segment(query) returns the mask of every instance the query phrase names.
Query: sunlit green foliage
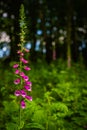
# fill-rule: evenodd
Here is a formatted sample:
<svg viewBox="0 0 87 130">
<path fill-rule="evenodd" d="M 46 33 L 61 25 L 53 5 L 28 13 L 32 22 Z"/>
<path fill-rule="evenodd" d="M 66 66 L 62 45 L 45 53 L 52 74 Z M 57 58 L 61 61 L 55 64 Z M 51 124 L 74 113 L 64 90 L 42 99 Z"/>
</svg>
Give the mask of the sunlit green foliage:
<svg viewBox="0 0 87 130">
<path fill-rule="evenodd" d="M 86 100 L 87 94 L 87 84 L 86 86 L 87 78 L 87 72 L 83 67 L 78 64 L 74 65 L 71 69 L 68 69 L 66 63 L 63 62 L 65 61 L 56 61 L 56 63 L 52 63 L 49 65 L 45 63 L 43 65 L 43 63 L 39 61 L 39 62 L 35 64 L 31 64 L 31 69 L 33 70 L 29 72 L 29 76 L 33 84 L 32 92 L 33 100 L 32 102 L 27 102 L 27 106 L 25 110 L 23 110 L 22 122 L 21 126 L 22 130 L 72 130 L 76 129 L 78 130 L 82 130 L 86 127 L 87 119 L 87 109 L 86 111 L 87 105 L 87 98 Z M 5 68 L 6 69 L 0 71 L 0 76 L 3 71 L 3 75 L 0 79 L 1 92 L 0 90 L 1 99 L 0 104 L 1 104 L 0 111 L 1 115 L 0 122 L 0 129 L 9 130 L 15 130 L 17 126 L 18 116 L 18 105 L 16 101 L 18 99 L 13 95 L 14 89 L 15 91 L 15 86 L 11 85 L 14 78 L 12 70 L 7 69 Z M 10 63 L 11 67 L 13 63 Z"/>
</svg>

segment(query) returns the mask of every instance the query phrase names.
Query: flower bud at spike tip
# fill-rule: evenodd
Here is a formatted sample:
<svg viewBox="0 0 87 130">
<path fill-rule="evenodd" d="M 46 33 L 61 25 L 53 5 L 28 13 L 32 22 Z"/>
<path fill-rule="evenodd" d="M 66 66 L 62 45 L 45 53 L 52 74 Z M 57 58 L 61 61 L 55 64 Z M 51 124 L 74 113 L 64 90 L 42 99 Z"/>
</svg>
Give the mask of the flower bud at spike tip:
<svg viewBox="0 0 87 130">
<path fill-rule="evenodd" d="M 21 56 L 20 61 L 21 61 L 25 64 L 27 64 L 29 62 L 26 60 L 22 57 Z"/>
<path fill-rule="evenodd" d="M 18 49 L 17 54 L 20 54 L 22 52 L 19 50 Z"/>
<path fill-rule="evenodd" d="M 29 50 L 27 49 L 23 49 L 26 51 L 24 52 L 29 52 Z"/>
</svg>

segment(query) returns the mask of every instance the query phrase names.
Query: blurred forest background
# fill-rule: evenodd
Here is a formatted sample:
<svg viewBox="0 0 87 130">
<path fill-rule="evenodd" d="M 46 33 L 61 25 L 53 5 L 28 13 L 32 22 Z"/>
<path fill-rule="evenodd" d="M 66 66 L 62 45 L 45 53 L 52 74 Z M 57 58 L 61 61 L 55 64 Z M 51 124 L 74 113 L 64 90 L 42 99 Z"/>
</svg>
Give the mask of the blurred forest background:
<svg viewBox="0 0 87 130">
<path fill-rule="evenodd" d="M 31 95 L 33 98 L 32 102 L 27 101 L 27 106 L 22 112 L 21 120 L 22 120 L 21 126 L 21 130 L 87 130 L 87 0 L 0 0 L 0 130 L 17 130 L 18 124 L 19 107 L 17 102 L 18 100 L 16 96 L 14 96 L 14 92 L 17 88 L 14 83 L 15 75 L 13 69 L 14 62 L 18 62 L 18 54 L 17 56 L 18 45 L 20 42 L 20 23 L 19 21 L 20 17 L 19 12 L 21 4 L 25 5 L 24 6 L 26 19 L 26 24 L 27 24 L 25 48 L 29 49 L 30 51 L 27 56 L 31 70 L 28 74 L 29 78 L 32 83 L 32 90 Z"/>
<path fill-rule="evenodd" d="M 19 42 L 19 31 L 20 33 L 19 26 L 19 10 L 21 3 L 23 3 L 25 7 L 25 12 L 26 16 L 27 26 L 26 47 L 27 48 L 31 50 L 31 56 L 30 56 L 32 61 L 37 61 L 37 59 L 44 59 L 49 63 L 53 60 L 55 60 L 61 58 L 65 60 L 67 60 L 67 65 L 70 66 L 72 61 L 77 62 L 81 59 L 83 59 L 83 63 L 87 66 L 87 59 L 86 61 L 87 55 L 87 15 L 86 11 L 87 1 L 85 0 L 56 0 L 52 1 L 46 0 L 13 0 L 15 1 L 7 0 L 1 0 L 0 3 L 0 59 L 3 59 L 7 57 L 5 56 L 9 56 L 8 60 L 9 59 L 14 60 L 16 59 L 16 51 L 15 51 Z M 6 37 L 7 34 L 7 39 Z"/>
</svg>

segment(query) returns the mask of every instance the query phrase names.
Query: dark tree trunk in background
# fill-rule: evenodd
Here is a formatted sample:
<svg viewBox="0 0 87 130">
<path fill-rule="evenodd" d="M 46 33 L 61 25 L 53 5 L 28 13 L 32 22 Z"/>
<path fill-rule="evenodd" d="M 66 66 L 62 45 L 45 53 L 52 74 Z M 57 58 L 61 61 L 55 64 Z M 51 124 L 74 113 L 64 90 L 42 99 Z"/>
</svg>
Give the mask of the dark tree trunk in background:
<svg viewBox="0 0 87 130">
<path fill-rule="evenodd" d="M 47 36 L 45 40 L 46 44 L 46 59 L 47 63 L 50 63 L 52 60 L 52 53 L 53 55 L 52 51 L 53 53 L 52 48 L 52 38 L 49 36 Z"/>
<path fill-rule="evenodd" d="M 77 38 L 76 25 L 76 19 L 74 15 L 73 14 L 72 25 L 72 34 L 71 38 L 73 42 L 71 46 L 71 48 L 72 60 L 75 62 L 79 61 L 78 60 L 79 55 L 78 52 L 78 42 Z"/>
<path fill-rule="evenodd" d="M 71 66 L 71 41 L 72 43 L 71 38 L 71 25 L 72 11 L 72 4 L 71 0 L 67 0 L 67 40 L 66 38 L 67 46 L 67 65 L 69 69 Z"/>
</svg>

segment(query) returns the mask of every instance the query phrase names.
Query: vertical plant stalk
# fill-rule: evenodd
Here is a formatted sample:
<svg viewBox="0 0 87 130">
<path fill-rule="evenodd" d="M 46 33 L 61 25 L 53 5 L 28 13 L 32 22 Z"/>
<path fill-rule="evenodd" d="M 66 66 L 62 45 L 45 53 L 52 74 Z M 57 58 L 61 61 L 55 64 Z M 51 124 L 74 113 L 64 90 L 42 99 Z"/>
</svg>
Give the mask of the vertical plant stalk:
<svg viewBox="0 0 87 130">
<path fill-rule="evenodd" d="M 22 129 L 21 128 L 21 108 L 19 104 L 19 123 L 18 130 Z"/>
<path fill-rule="evenodd" d="M 23 110 L 26 106 L 25 100 L 28 99 L 26 100 L 32 101 L 32 97 L 26 94 L 28 94 L 28 91 L 31 91 L 31 87 L 32 83 L 29 81 L 29 77 L 26 75 L 25 71 L 23 73 L 23 69 L 24 70 L 29 71 L 31 69 L 26 65 L 28 62 L 29 61 L 24 58 L 25 53 L 29 52 L 29 50 L 25 49 L 24 46 L 25 40 L 26 30 L 27 26 L 26 28 L 25 14 L 24 11 L 24 7 L 25 6 L 21 5 L 20 12 L 19 16 L 20 15 L 19 25 L 20 23 L 20 43 L 18 44 L 19 50 L 18 49 L 17 53 L 19 56 L 19 63 L 16 64 L 12 67 L 15 69 L 15 73 L 17 77 L 17 78 L 18 79 L 14 80 L 14 84 L 18 85 L 18 88 L 15 92 L 15 96 L 17 96 L 18 97 L 19 95 L 19 99 L 19 101 L 18 99 L 20 105 L 19 106 L 19 117 L 18 130 L 22 129 L 23 127 L 24 122 L 22 120 L 22 108 Z"/>
<path fill-rule="evenodd" d="M 25 6 L 21 5 L 19 14 L 20 16 L 19 25 L 20 23 L 20 46 L 19 44 L 21 53 L 23 50 L 24 45 L 23 47 L 25 40 L 25 27 L 26 29 L 25 20 L 24 7 Z M 22 129 L 21 128 L 21 107 L 19 104 L 19 126 L 18 130 Z M 20 68 L 20 72 L 22 72 L 22 63 L 21 59 L 19 64 Z M 21 87 L 22 85 L 23 87 L 23 82 L 21 77 L 20 89 Z M 19 102 L 21 102 L 21 97 L 20 100 Z"/>
</svg>

